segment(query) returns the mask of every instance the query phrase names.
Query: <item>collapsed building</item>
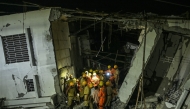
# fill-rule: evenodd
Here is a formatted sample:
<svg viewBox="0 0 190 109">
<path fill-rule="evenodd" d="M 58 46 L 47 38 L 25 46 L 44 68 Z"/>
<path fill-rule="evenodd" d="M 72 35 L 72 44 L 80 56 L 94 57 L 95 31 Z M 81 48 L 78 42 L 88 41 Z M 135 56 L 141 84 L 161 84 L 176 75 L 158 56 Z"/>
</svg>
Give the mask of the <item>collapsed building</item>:
<svg viewBox="0 0 190 109">
<path fill-rule="evenodd" d="M 0 51 L 1 55 L 0 60 L 0 98 L 2 98 L 2 107 L 11 108 L 59 108 L 63 99 L 62 95 L 64 88 L 61 78 L 65 77 L 69 74 L 73 74 L 77 78 L 80 74 L 80 70 L 85 66 L 97 66 L 101 68 L 105 67 L 108 63 L 99 62 L 102 58 L 121 63 L 120 64 L 124 70 L 120 75 L 121 76 L 120 85 L 118 96 L 112 103 L 112 109 L 139 108 L 146 106 L 146 108 L 154 109 L 178 109 L 182 108 L 186 109 L 190 107 L 188 103 L 190 102 L 189 88 L 190 84 L 189 61 L 189 39 L 190 35 L 189 18 L 185 16 L 161 16 L 151 13 L 144 14 L 140 13 L 130 15 L 126 14 L 121 14 L 118 12 L 110 14 L 77 10 L 72 10 L 57 8 L 52 8 L 50 9 L 46 9 L 11 15 L 0 16 L 0 23 L 1 27 L 0 36 Z M 105 46 L 104 42 L 106 40 L 111 40 L 113 29 L 117 28 L 121 34 L 125 35 L 134 30 L 138 35 L 137 39 L 139 43 L 135 43 L 130 40 L 125 42 L 124 51 L 129 54 L 108 53 L 108 55 L 114 54 L 114 57 L 125 56 L 120 60 L 107 57 L 107 55 L 100 55 L 104 51 L 102 46 Z M 97 51 L 93 51 L 91 45 L 96 40 L 91 40 L 90 37 L 92 31 L 97 28 L 97 24 L 100 32 L 101 33 L 97 35 L 101 41 L 98 46 Z M 144 98 L 146 99 L 137 100 L 139 90 L 143 90 Z M 138 87 L 139 84 L 143 85 L 143 89 Z M 143 79 L 143 83 L 139 82 L 141 77 Z M 106 46 L 111 46 L 108 41 Z M 101 57 L 96 60 L 93 57 Z M 130 50 L 134 53 L 129 53 Z M 106 27 L 102 25 L 109 25 Z M 107 34 L 104 36 L 103 32 Z"/>
</svg>

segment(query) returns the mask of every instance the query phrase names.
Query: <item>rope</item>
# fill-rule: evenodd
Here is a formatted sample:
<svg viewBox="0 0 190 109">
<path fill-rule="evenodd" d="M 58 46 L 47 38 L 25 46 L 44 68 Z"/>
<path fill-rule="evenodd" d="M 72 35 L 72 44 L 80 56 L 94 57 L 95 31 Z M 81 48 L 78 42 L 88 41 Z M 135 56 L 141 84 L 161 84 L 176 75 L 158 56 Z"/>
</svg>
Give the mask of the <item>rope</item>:
<svg viewBox="0 0 190 109">
<path fill-rule="evenodd" d="M 139 86 L 138 93 L 136 101 L 135 109 L 137 108 L 138 101 L 141 90 L 141 86 L 140 88 L 141 84 L 141 80 L 140 78 Z"/>
<path fill-rule="evenodd" d="M 145 24 L 145 31 L 144 40 L 143 55 L 142 71 L 142 72 L 139 82 L 139 86 L 138 93 L 136 101 L 135 109 L 137 108 L 138 101 L 140 94 L 141 91 L 141 104 L 142 102 L 141 107 L 143 109 L 142 103 L 143 105 L 144 103 L 144 109 L 146 109 L 145 99 L 144 98 L 143 83 L 143 76 L 145 68 L 145 56 L 146 42 L 147 27 L 147 19 L 146 17 Z"/>
</svg>

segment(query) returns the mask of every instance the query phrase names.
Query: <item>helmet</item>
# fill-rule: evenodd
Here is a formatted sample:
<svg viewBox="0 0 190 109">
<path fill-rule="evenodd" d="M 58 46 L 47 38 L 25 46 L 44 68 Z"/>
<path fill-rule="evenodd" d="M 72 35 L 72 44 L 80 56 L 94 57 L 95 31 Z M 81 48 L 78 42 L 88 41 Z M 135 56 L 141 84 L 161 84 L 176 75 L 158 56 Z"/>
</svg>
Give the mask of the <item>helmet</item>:
<svg viewBox="0 0 190 109">
<path fill-rule="evenodd" d="M 94 71 L 91 69 L 88 71 L 91 73 Z"/>
<path fill-rule="evenodd" d="M 96 76 L 96 72 L 94 70 L 93 72 L 93 76 Z"/>
<path fill-rule="evenodd" d="M 103 82 L 104 78 L 103 76 L 102 76 L 100 76 L 100 80 L 102 80 Z"/>
<path fill-rule="evenodd" d="M 112 68 L 111 67 L 111 65 L 108 65 L 108 69 Z"/>
<path fill-rule="evenodd" d="M 75 84 L 77 79 L 75 78 L 73 78 L 73 79 L 73 80 Z"/>
<path fill-rule="evenodd" d="M 93 87 L 93 83 L 90 83 L 89 86 L 91 89 Z"/>
<path fill-rule="evenodd" d="M 99 86 L 103 86 L 104 83 L 102 82 L 104 81 L 100 81 L 99 84 Z"/>
<path fill-rule="evenodd" d="M 114 68 L 117 69 L 119 67 L 116 65 L 114 65 Z"/>
<path fill-rule="evenodd" d="M 87 73 L 83 72 L 82 71 L 82 75 Z"/>
<path fill-rule="evenodd" d="M 71 79 L 73 79 L 73 75 L 72 74 L 68 77 Z"/>
<path fill-rule="evenodd" d="M 70 81 L 69 86 L 74 86 L 74 84 L 75 83 L 71 82 Z"/>
<path fill-rule="evenodd" d="M 89 73 L 88 72 L 86 69 L 85 73 Z"/>
<path fill-rule="evenodd" d="M 84 71 L 82 74 L 82 77 L 86 77 L 86 73 Z"/>
<path fill-rule="evenodd" d="M 95 71 L 97 74 L 99 70 L 97 69 Z"/>
<path fill-rule="evenodd" d="M 87 83 L 87 81 L 83 81 L 82 84 L 84 87 Z"/>
<path fill-rule="evenodd" d="M 110 82 L 108 80 L 106 83 L 106 86 L 109 86 L 110 84 Z"/>
<path fill-rule="evenodd" d="M 99 72 L 100 74 L 104 74 L 102 73 L 105 71 L 101 70 Z"/>
</svg>

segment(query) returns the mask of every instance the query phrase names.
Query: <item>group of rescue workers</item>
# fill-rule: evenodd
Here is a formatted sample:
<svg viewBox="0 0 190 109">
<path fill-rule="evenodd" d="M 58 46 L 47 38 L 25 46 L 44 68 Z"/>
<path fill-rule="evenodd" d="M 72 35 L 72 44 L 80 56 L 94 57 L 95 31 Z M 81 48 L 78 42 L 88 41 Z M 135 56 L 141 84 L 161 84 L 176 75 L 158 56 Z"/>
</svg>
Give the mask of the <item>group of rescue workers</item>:
<svg viewBox="0 0 190 109">
<path fill-rule="evenodd" d="M 112 98 L 117 95 L 118 84 L 119 78 L 119 73 L 118 66 L 116 65 L 113 66 L 113 68 L 109 65 L 108 64 L 108 69 L 105 71 L 101 70 L 97 70 L 89 69 L 89 71 L 86 71 L 82 72 L 82 76 L 80 78 L 76 79 L 72 76 L 74 75 L 70 75 L 68 80 L 66 82 L 66 94 L 68 98 L 67 104 L 70 109 L 73 109 L 74 104 L 81 105 L 83 105 L 83 108 L 86 109 L 110 109 Z"/>
</svg>

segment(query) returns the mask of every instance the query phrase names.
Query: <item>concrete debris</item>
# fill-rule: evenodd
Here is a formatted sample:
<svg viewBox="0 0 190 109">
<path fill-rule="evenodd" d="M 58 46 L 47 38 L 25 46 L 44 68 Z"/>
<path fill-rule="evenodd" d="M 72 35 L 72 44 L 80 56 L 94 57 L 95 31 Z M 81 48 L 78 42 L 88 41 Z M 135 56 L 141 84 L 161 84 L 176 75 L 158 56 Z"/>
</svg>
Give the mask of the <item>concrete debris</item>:
<svg viewBox="0 0 190 109">
<path fill-rule="evenodd" d="M 176 105 L 178 100 L 179 100 L 180 97 L 182 93 L 182 90 L 180 89 L 177 90 L 177 84 L 174 84 L 172 88 L 168 90 L 168 91 L 165 96 L 166 100 L 165 98 L 165 101 L 170 103 L 174 105 Z"/>
<path fill-rule="evenodd" d="M 112 102 L 111 107 L 111 109 L 126 109 L 124 108 L 128 105 L 127 104 L 120 101 L 119 98 L 115 98 L 114 102 Z"/>
</svg>

